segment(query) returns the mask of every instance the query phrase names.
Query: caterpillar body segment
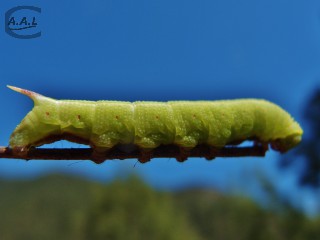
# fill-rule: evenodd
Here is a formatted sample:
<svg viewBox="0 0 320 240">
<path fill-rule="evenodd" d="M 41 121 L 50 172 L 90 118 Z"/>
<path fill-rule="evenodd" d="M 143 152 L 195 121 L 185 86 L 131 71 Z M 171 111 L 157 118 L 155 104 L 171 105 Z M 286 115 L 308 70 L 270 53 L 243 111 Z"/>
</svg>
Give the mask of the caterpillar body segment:
<svg viewBox="0 0 320 240">
<path fill-rule="evenodd" d="M 249 99 L 214 101 L 185 101 L 151 102 L 94 101 L 57 100 L 26 90 L 14 87 L 9 88 L 29 96 L 34 102 L 34 107 L 12 133 L 9 144 L 12 149 L 22 155 L 27 153 L 29 148 L 64 139 L 74 142 L 88 144 L 94 149 L 92 158 L 98 161 L 103 158 L 106 152 L 118 144 L 130 146 L 134 145 L 140 148 L 142 153 L 142 161 L 147 161 L 152 155 L 152 150 L 161 145 L 174 144 L 181 148 L 181 161 L 187 158 L 189 150 L 200 144 L 204 144 L 216 149 L 232 144 L 237 144 L 245 140 L 252 140 L 264 144 L 270 144 L 273 149 L 284 153 L 299 143 L 303 132 L 298 123 L 294 121 L 288 113 L 278 106 L 268 101 L 256 99 Z"/>
</svg>

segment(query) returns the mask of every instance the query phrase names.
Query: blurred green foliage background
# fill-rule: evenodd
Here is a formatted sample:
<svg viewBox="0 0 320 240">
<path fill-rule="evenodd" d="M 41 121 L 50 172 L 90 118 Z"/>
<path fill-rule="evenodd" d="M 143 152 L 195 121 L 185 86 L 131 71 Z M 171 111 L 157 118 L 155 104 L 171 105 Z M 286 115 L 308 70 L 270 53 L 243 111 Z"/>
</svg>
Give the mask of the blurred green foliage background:
<svg viewBox="0 0 320 240">
<path fill-rule="evenodd" d="M 282 198 L 274 196 L 274 192 L 270 191 L 272 202 L 269 206 L 261 206 L 242 196 L 226 195 L 210 189 L 193 188 L 172 192 L 162 192 L 154 190 L 136 176 L 132 175 L 125 178 L 119 178 L 108 184 L 97 183 L 70 176 L 60 175 L 49 175 L 30 181 L 0 181 L 0 188 L 0 239 L 80 239 L 160 239 L 191 239 L 286 239 L 320 239 L 320 217 L 309 218 L 288 204 L 283 204 Z M 271 206 L 277 205 L 276 209 Z"/>
</svg>

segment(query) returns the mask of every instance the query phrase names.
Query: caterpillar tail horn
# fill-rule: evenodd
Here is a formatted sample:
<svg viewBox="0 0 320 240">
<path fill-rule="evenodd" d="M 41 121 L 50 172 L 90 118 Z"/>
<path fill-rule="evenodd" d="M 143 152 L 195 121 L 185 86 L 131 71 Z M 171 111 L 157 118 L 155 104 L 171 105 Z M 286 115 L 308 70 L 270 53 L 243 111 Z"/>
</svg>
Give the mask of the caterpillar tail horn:
<svg viewBox="0 0 320 240">
<path fill-rule="evenodd" d="M 33 100 L 35 105 L 39 104 L 39 100 L 42 98 L 46 98 L 46 97 L 40 94 L 24 89 L 13 86 L 7 85 L 7 87 L 14 91 L 18 92 L 25 95 L 29 97 Z"/>
</svg>

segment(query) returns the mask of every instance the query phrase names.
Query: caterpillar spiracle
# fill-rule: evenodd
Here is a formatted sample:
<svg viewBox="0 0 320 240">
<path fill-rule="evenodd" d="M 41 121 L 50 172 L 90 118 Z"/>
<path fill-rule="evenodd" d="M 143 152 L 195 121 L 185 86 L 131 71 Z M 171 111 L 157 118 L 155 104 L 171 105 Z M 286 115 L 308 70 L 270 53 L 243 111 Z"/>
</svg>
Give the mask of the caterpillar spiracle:
<svg viewBox="0 0 320 240">
<path fill-rule="evenodd" d="M 63 139 L 78 143 L 88 144 L 93 148 L 92 159 L 99 160 L 109 150 L 117 145 L 132 145 L 138 147 L 142 153 L 147 153 L 162 145 L 173 144 L 179 146 L 182 152 L 186 152 L 200 144 L 204 144 L 214 148 L 219 148 L 246 140 L 254 140 L 264 144 L 270 144 L 273 149 L 284 153 L 298 144 L 301 140 L 303 131 L 297 122 L 284 110 L 275 104 L 265 100 L 249 99 L 210 101 L 185 101 L 151 102 L 142 101 L 134 102 L 110 101 L 58 100 L 47 97 L 34 92 L 11 86 L 7 86 L 13 90 L 26 95 L 34 101 L 34 107 L 16 128 L 10 138 L 9 146 L 19 155 L 26 155 L 30 148 Z M 148 161 L 147 157 L 142 161 Z"/>
</svg>

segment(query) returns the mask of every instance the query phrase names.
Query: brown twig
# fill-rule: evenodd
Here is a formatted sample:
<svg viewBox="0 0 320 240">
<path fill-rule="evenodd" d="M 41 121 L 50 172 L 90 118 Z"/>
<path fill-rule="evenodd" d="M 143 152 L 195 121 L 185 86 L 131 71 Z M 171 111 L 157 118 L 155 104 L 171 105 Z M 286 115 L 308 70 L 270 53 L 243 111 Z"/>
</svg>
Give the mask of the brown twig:
<svg viewBox="0 0 320 240">
<path fill-rule="evenodd" d="M 92 148 L 76 148 L 64 149 L 42 148 L 31 148 L 26 157 L 21 158 L 21 156 L 17 155 L 9 147 L 0 147 L 0 158 L 20 159 L 29 160 L 33 159 L 34 160 L 91 160 L 92 152 Z M 253 156 L 264 157 L 267 149 L 265 146 L 259 145 L 255 145 L 251 147 L 227 147 L 211 150 L 213 149 L 203 145 L 199 145 L 188 152 L 188 157 L 205 157 L 208 159 L 212 159 L 216 157 L 236 157 Z M 168 145 L 164 146 L 161 146 L 153 150 L 151 154 L 151 158 L 175 158 L 180 159 L 181 153 L 178 147 L 173 145 Z M 141 152 L 137 150 L 130 152 L 123 152 L 116 148 L 110 151 L 105 155 L 104 160 L 97 162 L 100 163 L 106 160 L 120 159 L 120 160 L 136 158 L 141 160 Z"/>
</svg>

